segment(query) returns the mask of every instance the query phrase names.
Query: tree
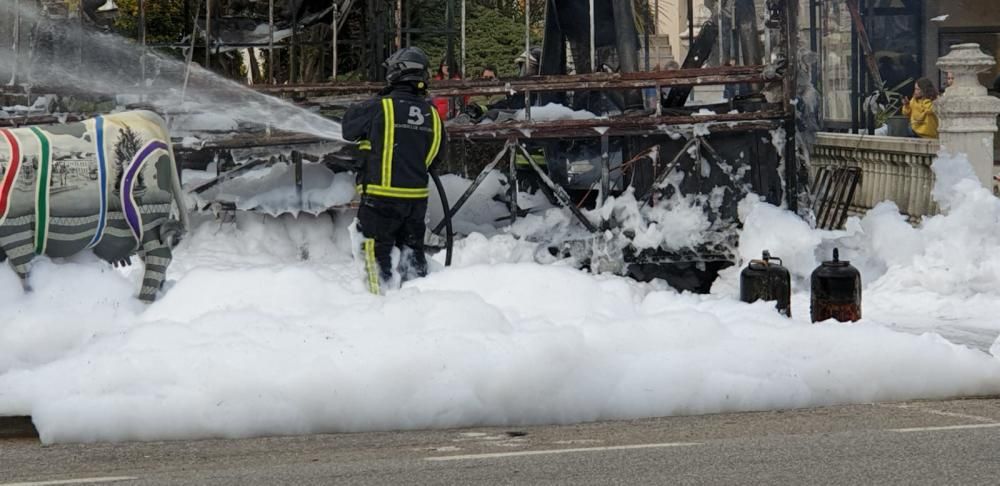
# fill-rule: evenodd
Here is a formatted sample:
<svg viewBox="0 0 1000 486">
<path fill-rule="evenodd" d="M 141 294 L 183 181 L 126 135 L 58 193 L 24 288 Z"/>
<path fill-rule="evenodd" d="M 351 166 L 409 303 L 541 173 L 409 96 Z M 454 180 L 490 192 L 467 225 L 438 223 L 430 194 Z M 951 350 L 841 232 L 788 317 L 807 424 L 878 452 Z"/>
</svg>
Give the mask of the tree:
<svg viewBox="0 0 1000 486">
<path fill-rule="evenodd" d="M 148 44 L 175 44 L 185 39 L 190 40 L 192 22 L 198 17 L 199 27 L 203 26 L 205 17 L 204 12 L 205 3 L 192 0 L 145 0 L 146 40 Z M 116 0 L 118 14 L 114 22 L 114 28 L 119 34 L 135 40 L 139 40 L 139 0 Z M 219 55 L 212 54 L 211 70 L 232 79 L 245 79 L 246 69 L 240 56 L 230 52 L 224 52 Z M 230 13 L 228 4 L 219 3 L 219 0 L 212 0 L 214 7 L 213 20 Z M 204 59 L 204 37 L 199 35 L 197 47 L 199 52 L 195 60 Z M 160 55 L 181 56 L 181 50 L 159 50 Z M 235 1 L 231 3 L 238 12 L 245 11 L 243 4 Z M 217 32 L 212 36 L 215 40 Z"/>
<path fill-rule="evenodd" d="M 184 6 L 185 0 L 145 0 L 146 20 L 146 37 L 148 43 L 172 43 L 177 42 L 190 33 L 185 31 L 187 23 L 184 17 Z M 121 34 L 133 39 L 139 39 L 139 9 L 138 0 L 115 0 L 119 12 L 114 23 L 114 29 Z"/>
<path fill-rule="evenodd" d="M 467 2 L 466 69 L 469 73 L 462 73 L 468 77 L 476 76 L 485 66 L 494 66 L 502 77 L 518 74 L 514 62 L 515 58 L 524 51 L 524 18 L 523 0 L 483 0 Z M 414 19 L 414 26 L 431 32 L 413 37 L 413 45 L 423 48 L 431 58 L 432 69 L 436 70 L 438 63 L 446 56 L 447 36 L 443 33 L 447 27 L 445 7 L 446 1 L 430 0 Z M 531 45 L 540 45 L 542 38 L 541 33 L 544 14 L 544 0 L 538 1 L 533 0 L 531 4 L 532 12 Z M 457 59 L 460 55 L 460 42 L 456 35 L 455 46 Z M 456 13 L 456 28 L 461 20 Z"/>
</svg>

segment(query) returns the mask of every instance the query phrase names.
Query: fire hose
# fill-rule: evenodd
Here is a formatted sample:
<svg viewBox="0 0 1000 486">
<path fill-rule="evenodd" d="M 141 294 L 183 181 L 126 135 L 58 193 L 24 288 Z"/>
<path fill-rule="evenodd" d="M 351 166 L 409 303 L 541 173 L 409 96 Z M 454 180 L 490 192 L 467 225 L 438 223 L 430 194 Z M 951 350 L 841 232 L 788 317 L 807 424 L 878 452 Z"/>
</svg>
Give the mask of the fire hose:
<svg viewBox="0 0 1000 486">
<path fill-rule="evenodd" d="M 446 255 L 445 266 L 450 266 L 452 261 L 453 247 L 453 231 L 450 207 L 447 199 L 447 195 L 443 185 L 438 175 L 435 170 L 431 170 L 429 174 L 434 183 L 441 200 L 444 221 L 446 226 Z"/>
</svg>

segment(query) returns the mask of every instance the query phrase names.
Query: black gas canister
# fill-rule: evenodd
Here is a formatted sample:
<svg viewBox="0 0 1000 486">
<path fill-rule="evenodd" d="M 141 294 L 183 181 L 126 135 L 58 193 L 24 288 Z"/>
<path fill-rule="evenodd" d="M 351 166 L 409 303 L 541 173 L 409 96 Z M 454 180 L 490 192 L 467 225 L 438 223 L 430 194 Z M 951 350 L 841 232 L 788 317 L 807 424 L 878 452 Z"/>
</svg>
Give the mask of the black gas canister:
<svg viewBox="0 0 1000 486">
<path fill-rule="evenodd" d="M 838 249 L 833 249 L 833 260 L 824 262 L 814 270 L 811 276 L 811 319 L 813 323 L 833 318 L 840 322 L 857 321 L 862 318 L 862 293 L 860 272 L 847 261 L 840 261 Z"/>
<path fill-rule="evenodd" d="M 760 300 L 776 302 L 776 307 L 781 314 L 791 317 L 790 297 L 791 293 L 790 273 L 783 265 L 781 259 L 770 255 L 768 250 L 764 250 L 761 260 L 751 260 L 746 268 L 742 270 L 740 278 L 740 299 L 744 302 L 751 303 Z"/>
</svg>

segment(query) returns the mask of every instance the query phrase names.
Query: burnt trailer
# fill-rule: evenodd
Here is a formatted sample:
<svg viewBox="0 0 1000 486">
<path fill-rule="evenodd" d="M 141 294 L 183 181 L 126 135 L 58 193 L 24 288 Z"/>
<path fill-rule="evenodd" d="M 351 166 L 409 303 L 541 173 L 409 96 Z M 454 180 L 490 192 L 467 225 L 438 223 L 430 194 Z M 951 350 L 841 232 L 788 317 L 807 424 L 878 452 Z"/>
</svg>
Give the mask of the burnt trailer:
<svg viewBox="0 0 1000 486">
<path fill-rule="evenodd" d="M 640 71 L 641 36 L 637 28 L 636 2 L 611 0 L 547 0 L 538 72 L 514 79 L 434 81 L 429 95 L 459 100 L 500 95 L 528 100 L 521 114 L 506 122 L 482 123 L 447 122 L 446 129 L 452 141 L 483 142 L 499 145 L 499 151 L 489 157 L 477 179 L 447 213 L 454 217 L 490 171 L 507 172 L 510 220 L 525 214 L 517 202 L 520 188 L 537 187 L 554 202 L 571 212 L 577 224 L 536 236 L 539 261 L 570 258 L 581 267 L 630 275 L 641 280 L 663 278 L 679 289 L 707 292 L 719 270 L 738 262 L 739 203 L 751 194 L 805 216 L 810 207 L 804 149 L 798 138 L 804 105 L 799 100 L 797 20 L 797 0 L 727 0 L 737 28 L 732 30 L 727 57 L 736 51 L 737 65 L 705 67 L 728 19 L 711 19 L 700 26 L 682 66 L 674 70 Z M 313 84 L 256 85 L 257 91 L 283 96 L 305 105 L 329 109 L 379 92 L 384 83 L 375 81 Z M 595 114 L 589 119 L 553 120 L 543 116 L 549 102 Z M 729 95 L 699 103 L 690 95 L 711 86 L 728 88 Z M 700 213 L 700 224 L 686 228 L 667 216 L 680 211 Z M 340 144 L 330 166 L 352 158 Z M 763 7 L 767 36 L 758 31 L 758 7 Z M 235 141 L 237 146 L 260 145 L 261 141 Z M 432 229 L 440 235 L 446 229 L 443 221 Z M 296 186 L 301 185 L 301 170 L 296 170 Z M 349 161 L 333 170 L 349 170 Z"/>
<path fill-rule="evenodd" d="M 633 3 L 607 0 L 587 0 L 547 0 L 539 73 L 510 80 L 436 80 L 430 87 L 429 96 L 462 99 L 500 95 L 527 100 L 522 113 L 508 121 L 487 123 L 451 121 L 445 127 L 452 141 L 497 143 L 502 146 L 448 213 L 459 216 L 465 203 L 491 171 L 507 172 L 509 184 L 507 200 L 512 220 L 524 214 L 517 201 L 524 184 L 540 188 L 552 201 L 570 210 L 578 223 L 571 231 L 560 229 L 537 236 L 539 261 L 570 257 L 581 267 L 630 275 L 643 281 L 661 277 L 677 288 L 706 293 L 719 270 L 737 263 L 738 205 L 750 194 L 808 217 L 809 201 L 804 148 L 798 141 L 800 113 L 807 108 L 799 99 L 797 21 L 798 2 L 791 0 L 765 0 L 767 36 L 758 31 L 755 0 L 731 0 L 738 34 L 730 43 L 737 47 L 738 66 L 704 67 L 719 36 L 718 18 L 703 23 L 680 70 L 639 71 L 640 46 Z M 261 91 L 289 96 L 307 104 L 336 106 L 378 92 L 382 82 L 265 86 Z M 670 232 L 670 209 L 698 210 L 704 217 L 687 238 L 657 238 L 657 231 Z M 593 119 L 551 120 L 543 116 L 548 102 L 596 114 Z M 692 90 L 730 86 L 734 95 L 699 104 L 691 100 Z M 611 206 L 634 198 L 632 210 Z M 655 102 L 647 103 L 643 91 L 653 91 Z M 444 220 L 432 230 L 442 235 Z"/>
<path fill-rule="evenodd" d="M 750 194 L 802 214 L 808 209 L 807 174 L 801 145 L 796 143 L 797 100 L 797 1 L 766 0 L 770 45 L 764 45 L 757 29 L 754 0 L 735 0 L 736 21 L 741 35 L 736 40 L 744 65 L 704 68 L 719 35 L 716 18 L 703 23 L 680 70 L 639 72 L 640 48 L 632 2 L 604 0 L 548 0 L 539 75 L 506 83 L 503 88 L 521 92 L 536 105 L 553 102 L 601 115 L 597 120 L 533 121 L 529 105 L 521 122 L 495 125 L 450 125 L 450 136 L 472 140 L 505 139 L 507 151 L 520 151 L 530 167 L 517 167 L 511 157 L 505 168 L 513 177 L 511 211 L 515 214 L 517 185 L 528 176 L 563 205 L 571 209 L 592 236 L 578 234 L 541 243 L 554 258 L 574 257 L 581 266 L 627 274 L 643 281 L 661 277 L 680 289 L 707 293 L 719 270 L 737 263 L 738 204 Z M 606 208 L 610 197 L 634 197 L 640 210 L 651 212 L 654 206 L 700 208 L 707 218 L 693 237 L 649 242 L 649 230 L 640 245 L 633 214 Z M 731 86 L 730 97 L 698 105 L 690 99 L 693 88 L 706 86 Z M 438 82 L 438 95 L 492 92 L 489 88 L 474 83 L 451 87 Z M 528 147 L 544 151 L 544 167 L 532 160 Z M 650 225 L 671 223 L 654 216 L 643 220 Z M 578 207 L 605 208 L 585 215 Z M 568 75 L 571 61 L 577 74 Z M 458 213 L 464 198 L 451 211 Z M 487 169 L 495 169 L 501 155 Z M 652 103 L 642 92 L 653 93 Z M 617 72 L 603 73 L 609 65 Z M 762 63 L 765 53 L 772 62 Z"/>
</svg>

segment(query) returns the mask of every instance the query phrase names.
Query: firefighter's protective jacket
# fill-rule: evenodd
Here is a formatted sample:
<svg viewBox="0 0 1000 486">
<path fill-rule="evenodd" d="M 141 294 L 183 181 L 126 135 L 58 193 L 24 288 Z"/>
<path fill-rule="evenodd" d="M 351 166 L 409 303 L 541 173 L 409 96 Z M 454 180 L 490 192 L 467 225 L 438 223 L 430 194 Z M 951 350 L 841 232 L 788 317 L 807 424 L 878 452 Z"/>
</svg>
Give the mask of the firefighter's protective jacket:
<svg viewBox="0 0 1000 486">
<path fill-rule="evenodd" d="M 400 199 L 419 199 L 428 197 L 428 173 L 432 166 L 443 158 L 445 141 L 441 119 L 422 91 L 410 85 L 393 86 L 388 94 L 354 105 L 347 110 L 343 119 L 343 134 L 346 140 L 358 141 L 362 153 L 367 155 L 360 173 L 358 191 L 367 195 Z"/>
</svg>

